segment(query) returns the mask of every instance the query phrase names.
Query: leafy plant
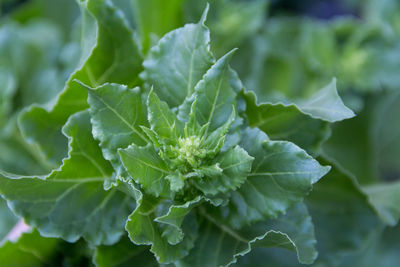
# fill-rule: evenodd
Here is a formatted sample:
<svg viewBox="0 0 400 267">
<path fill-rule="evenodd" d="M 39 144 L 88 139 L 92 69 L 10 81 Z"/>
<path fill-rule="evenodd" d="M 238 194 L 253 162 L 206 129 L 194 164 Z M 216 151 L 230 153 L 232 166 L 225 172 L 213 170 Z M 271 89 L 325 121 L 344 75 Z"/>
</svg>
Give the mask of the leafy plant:
<svg viewBox="0 0 400 267">
<path fill-rule="evenodd" d="M 379 82 L 390 74 L 366 67 L 378 62 L 389 69 L 391 65 L 376 51 L 388 44 L 386 51 L 396 50 L 396 18 L 389 16 L 393 31 L 384 44 L 373 33 L 372 23 L 357 29 L 358 21 L 338 20 L 325 24 L 315 21 L 275 17 L 263 28 L 266 5 L 265 1 L 218 1 L 208 4 L 204 1 L 125 1 L 87 0 L 78 2 L 82 15 L 75 31 L 82 33 L 81 48 L 77 48 L 77 34 L 69 40 L 66 27 L 76 11 L 54 17 L 45 1 L 31 1 L 8 19 L 20 23 L 27 19 L 27 24 L 7 23 L 1 26 L 8 45 L 0 48 L 2 80 L 0 106 L 1 144 L 15 155 L 8 160 L 5 150 L 0 151 L 0 194 L 5 201 L 1 203 L 0 238 L 4 238 L 20 217 L 30 226 L 31 232 L 23 234 L 17 242 L 1 241 L 0 258 L 4 266 L 30 265 L 35 266 L 129 266 L 136 264 L 147 266 L 171 265 L 183 266 L 260 265 L 293 266 L 302 264 L 360 266 L 370 263 L 392 264 L 397 259 L 395 238 L 398 234 L 399 211 L 394 204 L 399 200 L 398 181 L 386 183 L 398 174 L 398 147 L 396 121 L 398 95 L 396 78 L 385 81 L 389 91 L 382 92 L 377 89 Z M 49 32 L 48 27 L 59 33 L 51 50 L 40 33 L 26 36 L 32 28 Z M 31 64 L 11 67 L 22 60 L 9 58 L 15 49 L 24 53 Z M 71 61 L 59 60 L 59 51 L 65 51 Z M 359 116 L 344 104 L 339 92 Z M 46 21 L 38 26 L 33 22 L 38 17 Z M 59 84 L 66 80 L 64 89 L 59 93 Z M 341 91 L 336 90 L 336 75 Z M 55 78 L 44 82 L 39 77 Z M 20 34 L 23 41 L 12 39 Z M 45 52 L 35 54 L 31 49 Z M 73 4 L 62 1 L 69 8 Z M 15 48 L 13 42 L 22 45 Z"/>
</svg>

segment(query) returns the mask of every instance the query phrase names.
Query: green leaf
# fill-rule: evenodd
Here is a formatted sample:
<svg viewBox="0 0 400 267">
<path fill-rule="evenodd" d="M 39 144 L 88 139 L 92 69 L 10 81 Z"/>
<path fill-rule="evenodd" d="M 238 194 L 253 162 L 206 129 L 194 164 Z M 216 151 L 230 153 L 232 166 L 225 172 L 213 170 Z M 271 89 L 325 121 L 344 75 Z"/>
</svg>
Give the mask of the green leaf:
<svg viewBox="0 0 400 267">
<path fill-rule="evenodd" d="M 174 0 L 166 2 L 162 0 L 149 0 L 145 1 L 137 0 L 133 0 L 132 2 L 134 9 L 135 16 L 134 16 L 140 32 L 143 52 L 146 53 L 150 47 L 154 38 L 159 38 L 168 32 L 181 26 L 182 22 L 182 9 L 181 7 L 183 0 Z"/>
<path fill-rule="evenodd" d="M 242 44 L 241 43 L 252 39 L 257 31 L 263 26 L 264 21 L 267 9 L 267 1 L 238 2 L 234 1 L 224 0 L 222 1 L 218 1 L 210 2 L 212 10 L 216 12 L 216 17 L 210 19 L 210 28 L 213 33 L 213 50 L 218 56 Z"/>
<path fill-rule="evenodd" d="M 168 211 L 166 214 L 156 218 L 154 221 L 165 224 L 166 226 L 162 234 L 163 237 L 166 238 L 169 244 L 174 245 L 178 244 L 184 239 L 184 234 L 181 228 L 186 215 L 195 207 L 201 204 L 202 200 L 202 197 L 197 197 L 190 201 L 189 201 L 182 205 L 174 205 L 170 206 Z"/>
<path fill-rule="evenodd" d="M 9 120 L 7 125 L 4 129 L 7 133 L 0 137 L 0 169 L 8 172 L 17 173 L 23 175 L 33 175 L 31 174 L 40 175 L 45 174 L 56 167 L 45 160 L 39 149 L 33 145 L 28 144 L 21 135 L 17 127 L 15 117 Z"/>
<path fill-rule="evenodd" d="M 187 24 L 183 27 L 169 33 L 162 38 L 157 45 L 150 50 L 148 57 L 143 64 L 145 69 L 144 76 L 145 80 L 151 85 L 162 100 L 166 101 L 171 108 L 175 107 L 181 104 L 187 96 L 190 96 L 194 91 L 194 87 L 206 72 L 214 61 L 213 57 L 210 51 L 210 34 L 208 29 L 204 24 L 208 9 L 207 7 L 199 23 L 195 24 Z"/>
<path fill-rule="evenodd" d="M 132 242 L 138 245 L 151 245 L 151 250 L 155 255 L 159 263 L 171 263 L 187 255 L 189 250 L 192 248 L 197 237 L 197 224 L 195 219 L 192 214 L 186 215 L 186 207 L 181 207 L 171 208 L 168 215 L 157 219 L 158 216 L 156 214 L 159 201 L 146 196 L 140 196 L 137 201 L 137 207 L 134 212 L 130 215 L 126 224 L 126 229 Z M 183 240 L 179 243 L 175 245 L 171 245 L 168 241 L 175 241 L 179 239 L 180 233 L 184 234 Z M 173 215 L 179 216 L 174 221 Z M 177 231 L 178 224 L 181 230 Z M 155 222 L 155 220 L 160 220 L 160 222 Z M 183 220 L 182 216 L 186 216 Z M 188 208 L 191 204 L 191 203 L 188 204 Z"/>
<path fill-rule="evenodd" d="M 94 253 L 93 260 L 94 264 L 98 267 L 128 267 L 137 265 L 144 266 L 155 267 L 159 266 L 153 255 L 149 251 L 149 247 L 145 246 L 137 246 L 132 243 L 127 237 L 123 237 L 119 242 L 111 246 L 101 246 L 97 247 Z"/>
<path fill-rule="evenodd" d="M 331 162 L 322 159 L 318 159 L 323 163 L 333 165 L 331 171 L 319 182 L 315 185 L 313 190 L 310 195 L 306 198 L 306 203 L 312 217 L 318 239 L 317 248 L 319 252 L 319 257 L 316 264 L 320 266 L 343 266 L 343 261 L 350 255 L 354 254 L 362 248 L 379 232 L 381 228 L 381 224 L 369 202 L 367 196 L 363 194 L 355 181 L 354 177 L 350 176 L 337 167 Z"/>
<path fill-rule="evenodd" d="M 204 148 L 210 151 L 208 156 L 213 156 L 219 152 L 224 144 L 226 137 L 227 134 L 233 123 L 235 119 L 236 115 L 235 109 L 233 109 L 230 116 L 226 122 L 221 126 L 209 134 L 203 144 Z"/>
<path fill-rule="evenodd" d="M 241 145 L 254 159 L 251 172 L 245 183 L 236 191 L 231 193 L 231 200 L 228 205 L 230 213 L 228 217 L 230 224 L 236 228 L 241 227 L 254 221 L 258 221 L 268 218 L 275 218 L 281 214 L 285 214 L 286 210 L 295 203 L 301 201 L 312 190 L 312 185 L 316 182 L 330 170 L 329 166 L 323 167 L 303 150 L 292 143 L 283 141 L 270 141 L 266 139 L 258 129 L 246 129 L 242 134 L 242 141 Z"/>
<path fill-rule="evenodd" d="M 400 141 L 399 137 L 400 133 L 400 123 L 398 117 L 400 113 L 400 93 L 399 89 L 394 91 L 381 94 L 379 98 L 375 96 L 373 99 L 377 101 L 376 106 L 374 106 L 367 111 L 371 112 L 371 119 L 369 123 L 369 127 L 370 131 L 366 133 L 369 137 L 367 145 L 371 152 L 374 153 L 372 159 L 375 161 L 378 173 L 380 177 L 387 181 L 394 181 L 400 177 Z"/>
<path fill-rule="evenodd" d="M 315 259 L 317 254 L 314 247 L 315 242 L 313 225 L 304 205 L 300 204 L 289 210 L 287 215 L 276 220 L 269 220 L 252 225 L 238 230 L 216 218 L 212 211 L 201 208 L 199 213 L 200 219 L 199 237 L 196 242 L 195 247 L 191 250 L 189 255 L 180 261 L 179 266 L 215 266 L 228 265 L 236 262 L 237 259 L 251 252 L 252 249 L 258 247 L 278 247 L 291 250 L 296 251 L 300 262 L 305 263 L 312 263 Z M 264 265 L 266 258 L 261 265 Z"/>
<path fill-rule="evenodd" d="M 30 233 L 25 233 L 14 243 L 8 241 L 0 247 L 0 261 L 2 266 L 7 267 L 11 267 L 30 266 L 34 267 L 53 266 L 93 266 L 87 254 L 89 249 L 83 241 L 79 241 L 75 243 L 68 243 L 59 239 L 43 237 L 35 230 Z"/>
<path fill-rule="evenodd" d="M 215 195 L 219 193 L 225 193 L 231 190 L 235 190 L 241 186 L 245 181 L 250 172 L 252 164 L 254 158 L 247 153 L 243 148 L 237 146 L 232 149 L 225 152 L 220 153 L 213 161 L 215 163 L 219 163 L 219 167 L 223 172 L 216 176 L 207 176 L 194 180 L 194 185 L 206 195 Z"/>
<path fill-rule="evenodd" d="M 369 99 L 365 103 L 365 109 L 356 117 L 350 120 L 343 121 L 336 124 L 332 127 L 332 135 L 323 146 L 324 154 L 335 160 L 337 163 L 357 177 L 358 182 L 361 184 L 369 184 L 377 181 L 377 168 L 373 148 L 371 145 L 370 122 L 370 114 L 371 104 Z"/>
<path fill-rule="evenodd" d="M 111 244 L 116 242 L 123 233 L 123 225 L 134 204 L 131 198 L 115 188 L 105 192 L 103 185 L 104 181 L 110 177 L 113 171 L 111 165 L 102 156 L 101 151 L 91 134 L 90 117 L 88 112 L 84 111 L 72 116 L 63 129 L 65 135 L 69 137 L 69 157 L 63 161 L 61 168 L 52 172 L 48 177 L 20 177 L 0 171 L 0 194 L 7 200 L 9 205 L 16 214 L 22 216 L 28 224 L 37 228 L 43 236 L 60 237 L 72 243 L 82 237 L 92 244 Z"/>
<path fill-rule="evenodd" d="M 23 234 L 19 240 L 15 243 L 12 243 L 9 241 L 3 244 L 0 248 L 0 261 L 3 267 L 7 267 L 30 266 L 35 267 L 39 267 L 46 266 L 51 264 L 57 247 L 60 242 L 60 240 L 53 238 L 47 238 L 41 237 L 37 231 L 33 231 L 35 232 Z"/>
<path fill-rule="evenodd" d="M 161 142 L 165 142 L 167 144 L 176 144 L 177 140 L 182 134 L 183 130 L 183 126 L 175 114 L 171 111 L 166 102 L 161 101 L 155 93 L 152 90 L 149 94 L 147 103 L 148 111 L 148 120 L 151 126 L 151 129 L 154 130 L 161 139 Z"/>
<path fill-rule="evenodd" d="M 184 177 L 178 172 L 177 172 L 166 176 L 165 179 L 169 180 L 170 186 L 171 191 L 176 192 L 178 192 L 183 189 L 185 184 L 184 181 Z"/>
<path fill-rule="evenodd" d="M 171 173 L 165 163 L 160 157 L 151 144 L 142 147 L 132 144 L 128 148 L 118 150 L 123 164 L 130 175 L 136 182 L 142 185 L 145 191 L 157 197 L 167 195 L 169 194 L 169 186 L 167 181 L 164 177 Z"/>
<path fill-rule="evenodd" d="M 303 112 L 315 118 L 318 118 L 330 122 L 335 122 L 354 117 L 355 116 L 354 112 L 345 106 L 337 92 L 336 85 L 336 79 L 333 79 L 332 82 L 317 92 L 307 99 L 303 101 L 298 101 L 298 105 Z"/>
<path fill-rule="evenodd" d="M 195 87 L 196 101 L 196 115 L 198 123 L 201 125 L 209 124 L 206 129 L 206 133 L 213 131 L 225 123 L 229 118 L 231 113 L 232 107 L 235 103 L 236 94 L 233 89 L 231 82 L 232 73 L 229 67 L 229 62 L 235 50 L 233 50 L 218 60 L 207 72 Z"/>
<path fill-rule="evenodd" d="M 18 219 L 11 211 L 8 207 L 6 201 L 1 198 L 0 199 L 0 244 L 1 244 L 3 240 L 7 235 L 12 228 L 14 227 L 18 220 Z"/>
<path fill-rule="evenodd" d="M 10 114 L 12 110 L 12 98 L 14 95 L 16 91 L 16 83 L 15 78 L 11 71 L 4 68 L 4 69 L 0 67 L 0 127 L 4 127 Z"/>
<path fill-rule="evenodd" d="M 146 112 L 144 109 L 139 88 L 130 89 L 123 85 L 113 84 L 105 84 L 96 88 L 90 88 L 85 86 L 89 93 L 88 100 L 90 107 L 91 122 L 93 126 L 93 135 L 95 139 L 99 140 L 105 159 L 110 160 L 115 169 L 120 165 L 120 160 L 117 153 L 118 149 L 127 147 L 133 143 L 140 145 L 145 145 L 148 139 L 139 126 L 147 124 Z"/>
<path fill-rule="evenodd" d="M 125 21 L 118 11 L 106 0 L 88 0 L 80 2 L 83 15 L 83 26 L 82 31 L 83 41 L 81 61 L 79 68 L 69 79 L 53 106 L 33 106 L 20 115 L 20 125 L 23 133 L 30 142 L 38 143 L 48 158 L 57 163 L 66 155 L 66 140 L 60 131 L 70 115 L 76 112 L 87 108 L 87 92 L 73 80 L 78 80 L 93 88 L 107 82 L 111 82 L 125 84 L 129 87 L 133 87 L 139 83 L 138 76 L 142 69 L 141 64 L 141 58 L 131 30 L 127 26 Z"/>
<path fill-rule="evenodd" d="M 343 264 L 347 266 L 363 267 L 366 266 L 376 266 L 389 267 L 394 266 L 400 261 L 400 256 L 398 252 L 400 248 L 398 241 L 400 237 L 400 227 L 399 225 L 395 227 L 388 227 L 374 237 L 370 241 L 365 248 L 363 248 L 361 252 L 350 255 L 350 257 L 347 257 Z"/>
<path fill-rule="evenodd" d="M 256 95 L 253 92 L 249 91 L 243 94 L 246 104 L 246 114 L 249 122 L 249 126 L 253 127 L 257 127 L 266 133 L 271 140 L 284 140 L 293 142 L 299 146 L 313 152 L 318 150 L 324 141 L 326 141 L 330 133 L 328 123 L 318 119 L 316 119 L 309 115 L 304 113 L 294 104 L 288 104 L 279 103 L 275 104 L 271 103 L 257 103 Z"/>
<path fill-rule="evenodd" d="M 0 32 L 1 37 L 0 52 L 0 70 L 4 73 L 2 79 L 2 83 L 8 83 L 8 86 L 15 86 L 15 90 L 14 94 L 18 97 L 13 100 L 13 107 L 14 111 L 33 103 L 45 103 L 53 98 L 60 90 L 62 85 L 61 76 L 61 66 L 55 66 L 59 63 L 57 56 L 61 47 L 61 36 L 60 31 L 54 24 L 42 19 L 38 19 L 34 21 L 29 21 L 21 25 L 13 22 L 3 23 Z M 3 89 L 7 95 L 7 88 L 3 88 Z"/>
<path fill-rule="evenodd" d="M 400 216 L 400 206 L 397 204 L 400 203 L 400 181 L 384 184 L 380 184 L 365 186 L 363 187 L 363 191 L 366 193 L 371 204 L 375 209 L 382 221 L 387 224 L 391 226 L 395 226 L 399 222 Z"/>
</svg>

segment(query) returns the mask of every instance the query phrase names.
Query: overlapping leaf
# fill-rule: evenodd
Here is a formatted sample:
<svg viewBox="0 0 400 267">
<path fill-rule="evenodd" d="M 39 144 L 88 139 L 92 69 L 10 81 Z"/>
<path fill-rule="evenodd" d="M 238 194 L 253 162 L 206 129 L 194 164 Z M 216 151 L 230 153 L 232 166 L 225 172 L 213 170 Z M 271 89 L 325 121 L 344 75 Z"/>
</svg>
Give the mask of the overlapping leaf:
<svg viewBox="0 0 400 267">
<path fill-rule="evenodd" d="M 2 172 L 0 178 L 0 193 L 8 202 L 15 213 L 24 217 L 29 224 L 37 228 L 43 235 L 62 238 L 71 242 L 83 237 L 88 241 L 94 244 L 111 244 L 117 241 L 123 232 L 123 227 L 126 217 L 134 206 L 134 202 L 130 197 L 114 188 L 108 191 L 104 190 L 103 186 L 104 180 L 108 179 L 112 173 L 111 165 L 102 156 L 100 148 L 92 137 L 88 111 L 84 111 L 71 117 L 64 129 L 64 134 L 70 138 L 69 158 L 65 159 L 61 168 L 52 172 L 48 177 L 20 177 Z"/>
<path fill-rule="evenodd" d="M 157 94 L 172 107 L 180 105 L 187 96 L 192 94 L 195 86 L 212 64 L 214 60 L 210 50 L 210 34 L 208 29 L 204 24 L 208 10 L 206 9 L 199 23 L 195 24 L 188 24 L 183 27 L 166 34 L 159 42 L 159 43 L 150 50 L 148 58 L 143 63 L 145 70 L 143 77 L 154 89 Z"/>
<path fill-rule="evenodd" d="M 92 87 L 96 87 L 106 82 L 114 82 L 133 86 L 138 84 L 138 75 L 141 70 L 141 59 L 136 43 L 132 37 L 132 32 L 125 21 L 109 1 L 87 0 L 80 3 L 83 16 L 82 36 L 84 36 L 82 48 L 81 63 L 79 68 L 69 79 L 54 105 L 50 107 L 34 106 L 21 115 L 21 127 L 28 140 L 37 142 L 52 161 L 59 162 L 65 156 L 66 140 L 61 134 L 60 130 L 71 114 L 87 108 L 87 93 L 74 79 L 78 80 Z"/>
<path fill-rule="evenodd" d="M 301 201 L 312 190 L 312 185 L 316 182 L 329 171 L 330 167 L 327 166 L 323 167 L 303 150 L 291 143 L 282 141 L 271 141 L 267 139 L 266 135 L 257 129 L 247 129 L 242 134 L 242 141 L 241 145 L 251 156 L 255 158 L 249 176 L 243 185 L 236 191 L 231 193 L 231 200 L 228 206 L 229 212 L 226 219 L 236 228 L 240 228 L 253 222 L 262 220 L 266 218 L 275 218 L 281 214 L 285 214 L 286 210 L 295 203 Z"/>
</svg>

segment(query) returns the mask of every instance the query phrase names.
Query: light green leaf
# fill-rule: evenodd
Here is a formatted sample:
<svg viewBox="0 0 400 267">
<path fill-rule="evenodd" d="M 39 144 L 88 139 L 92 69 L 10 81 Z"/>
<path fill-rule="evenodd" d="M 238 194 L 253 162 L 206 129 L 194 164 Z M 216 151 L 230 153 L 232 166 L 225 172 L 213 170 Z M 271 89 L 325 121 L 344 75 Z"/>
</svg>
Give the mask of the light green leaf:
<svg viewBox="0 0 400 267">
<path fill-rule="evenodd" d="M 153 255 L 149 251 L 149 246 L 137 246 L 132 243 L 127 237 L 123 237 L 119 242 L 111 246 L 100 246 L 96 248 L 94 253 L 93 260 L 94 264 L 98 267 L 125 267 L 138 266 L 155 267 L 159 266 L 156 260 Z"/>
<path fill-rule="evenodd" d="M 400 218 L 400 182 L 400 181 L 383 184 L 378 184 L 366 186 L 363 187 L 363 190 L 366 194 L 371 204 L 375 209 L 382 221 L 387 224 L 391 226 L 395 226 L 398 222 Z"/>
<path fill-rule="evenodd" d="M 337 92 L 336 85 L 336 79 L 333 79 L 332 82 L 320 90 L 307 99 L 303 101 L 298 101 L 298 105 L 303 112 L 313 117 L 321 119 L 325 121 L 331 122 L 335 122 L 354 117 L 355 116 L 354 112 L 345 106 Z"/>
<path fill-rule="evenodd" d="M 23 217 L 29 225 L 35 227 L 44 235 L 54 237 L 60 237 L 68 241 L 73 242 L 83 237 L 89 242 L 96 245 L 101 244 L 111 244 L 116 242 L 123 233 L 123 225 L 129 213 L 135 205 L 131 198 L 115 188 L 108 191 L 103 190 L 104 180 L 108 179 L 113 171 L 111 165 L 102 156 L 101 151 L 91 134 L 90 117 L 88 112 L 84 111 L 72 116 L 63 130 L 65 135 L 69 137 L 69 157 L 65 159 L 60 169 L 54 171 L 47 177 L 21 177 L 0 171 L 0 193 L 6 200 L 15 213 Z"/>
<path fill-rule="evenodd" d="M 140 127 L 147 124 L 146 112 L 143 106 L 139 88 L 130 89 L 123 85 L 113 84 L 105 84 L 96 88 L 90 88 L 85 86 L 89 93 L 88 100 L 90 107 L 91 122 L 93 126 L 92 132 L 95 139 L 99 140 L 105 159 L 110 160 L 115 169 L 120 165 L 120 160 L 117 153 L 118 149 L 127 147 L 133 143 L 140 145 L 145 145 L 148 139 Z"/>
<path fill-rule="evenodd" d="M 257 1 L 245 2 L 225 0 L 221 1 L 216 1 L 210 2 L 212 10 L 216 12 L 216 17 L 210 19 L 210 28 L 213 35 L 213 52 L 215 52 L 217 56 L 223 55 L 223 53 L 241 45 L 241 43 L 252 39 L 257 31 L 262 27 L 265 19 L 267 8 L 267 1 Z"/>
<path fill-rule="evenodd" d="M 132 144 L 128 148 L 118 150 L 123 164 L 130 175 L 136 182 L 142 185 L 145 191 L 157 197 L 170 194 L 168 182 L 164 177 L 170 174 L 170 171 L 163 160 L 160 157 L 151 144 L 142 147 Z"/>
<path fill-rule="evenodd" d="M 21 114 L 20 121 L 21 129 L 28 140 L 39 144 L 48 158 L 57 163 L 65 156 L 67 143 L 65 137 L 61 134 L 60 130 L 71 114 L 87 108 L 87 92 L 73 80 L 78 80 L 92 87 L 96 87 L 107 82 L 112 82 L 125 84 L 129 87 L 133 87 L 139 83 L 138 76 L 142 69 L 141 64 L 141 58 L 131 30 L 119 12 L 106 0 L 88 0 L 80 2 L 83 20 L 82 34 L 83 38 L 81 61 L 79 68 L 69 79 L 53 106 L 33 106 Z"/>
<path fill-rule="evenodd" d="M 257 103 L 256 95 L 253 92 L 249 91 L 243 94 L 246 104 L 246 113 L 250 127 L 257 127 L 266 133 L 271 140 L 284 140 L 293 142 L 299 146 L 313 152 L 317 151 L 322 144 L 329 136 L 330 132 L 328 123 L 318 119 L 315 119 L 311 116 L 302 112 L 295 104 L 288 104 L 288 105 L 281 103 L 274 104 L 270 103 Z"/>
<path fill-rule="evenodd" d="M 183 27 L 166 34 L 159 42 L 159 43 L 150 50 L 148 57 L 143 64 L 145 70 L 144 75 L 144 79 L 151 85 L 162 100 L 166 101 L 171 108 L 175 107 L 181 104 L 187 96 L 190 96 L 194 91 L 194 87 L 206 72 L 214 61 L 213 57 L 210 51 L 210 34 L 208 29 L 204 24 L 208 9 L 207 7 L 199 23 L 195 24 L 187 24 Z"/>
<path fill-rule="evenodd" d="M 165 179 L 169 180 L 170 186 L 171 191 L 176 192 L 180 191 L 184 186 L 185 185 L 184 181 L 184 177 L 178 172 L 174 173 L 173 173 L 166 176 Z"/>
<path fill-rule="evenodd" d="M 138 245 L 151 245 L 151 252 L 153 252 L 159 263 L 171 263 L 187 255 L 190 249 L 192 248 L 197 237 L 197 225 L 195 217 L 191 214 L 185 215 L 186 211 L 184 206 L 182 207 L 171 208 L 171 212 L 170 215 L 178 215 L 177 221 L 168 215 L 159 219 L 163 224 L 155 221 L 157 217 L 157 206 L 160 204 L 159 201 L 146 196 L 141 196 L 137 201 L 137 207 L 134 212 L 130 215 L 126 224 L 126 229 L 132 242 Z M 179 237 L 179 233 L 183 233 L 184 237 L 182 241 L 175 245 L 171 245 L 168 241 L 169 237 L 171 242 L 173 237 Z M 177 231 L 178 224 L 181 230 Z M 186 216 L 183 220 L 182 216 Z M 167 232 L 164 232 L 166 228 Z M 168 235 L 165 237 L 162 235 Z"/>
<path fill-rule="evenodd" d="M 171 0 L 167 2 L 163 0 L 149 0 L 145 1 L 137 0 L 132 0 L 134 15 L 134 17 L 138 26 L 141 37 L 143 53 L 146 53 L 151 46 L 153 39 L 162 37 L 164 34 L 181 26 L 182 22 L 182 9 L 181 7 L 183 0 Z"/>
<path fill-rule="evenodd" d="M 236 115 L 235 109 L 233 107 L 233 109 L 230 116 L 226 122 L 221 126 L 209 134 L 203 144 L 204 148 L 208 150 L 209 151 L 208 155 L 213 156 L 219 152 L 224 144 L 226 137 L 227 134 L 235 119 Z"/>
<path fill-rule="evenodd" d="M 242 141 L 241 145 L 254 159 L 251 171 L 245 183 L 236 191 L 231 193 L 231 202 L 228 204 L 230 212 L 228 219 L 231 225 L 237 228 L 255 221 L 259 221 L 268 218 L 275 218 L 281 214 L 285 214 L 286 210 L 295 203 L 301 201 L 312 190 L 312 185 L 316 182 L 331 169 L 327 166 L 323 167 L 303 150 L 292 143 L 283 141 L 268 141 L 264 135 L 264 138 L 258 129 L 248 129 L 242 132 Z"/>
<path fill-rule="evenodd" d="M 222 174 L 215 176 L 207 176 L 194 180 L 194 185 L 206 195 L 215 195 L 219 193 L 225 193 L 231 190 L 235 190 L 241 186 L 245 181 L 250 172 L 252 164 L 254 158 L 248 154 L 245 150 L 238 146 L 236 147 L 230 150 L 221 153 L 214 159 L 214 163 L 219 163 L 219 168 L 223 169 L 222 170 Z"/>
<path fill-rule="evenodd" d="M 155 93 L 152 90 L 149 94 L 147 103 L 148 111 L 148 120 L 151 126 L 151 129 L 155 131 L 160 138 L 162 143 L 169 144 L 176 144 L 178 138 L 182 135 L 183 131 L 183 127 L 182 123 L 178 120 L 176 115 L 171 111 L 166 102 L 161 101 Z"/>
<path fill-rule="evenodd" d="M 207 72 L 195 87 L 196 101 L 196 114 L 197 120 L 200 125 L 209 124 L 206 129 L 206 133 L 213 131 L 225 123 L 229 119 L 232 109 L 232 107 L 235 103 L 235 99 L 236 95 L 230 82 L 232 75 L 232 73 L 229 67 L 229 62 L 235 50 L 233 50 L 218 60 Z"/>
</svg>

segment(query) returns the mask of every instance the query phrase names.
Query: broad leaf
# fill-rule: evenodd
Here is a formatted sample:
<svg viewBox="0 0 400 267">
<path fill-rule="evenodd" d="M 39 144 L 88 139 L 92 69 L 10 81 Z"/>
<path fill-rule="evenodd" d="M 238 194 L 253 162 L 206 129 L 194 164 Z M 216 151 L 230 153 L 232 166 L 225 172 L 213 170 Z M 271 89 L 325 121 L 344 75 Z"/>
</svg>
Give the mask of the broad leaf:
<svg viewBox="0 0 400 267">
<path fill-rule="evenodd" d="M 399 222 L 400 216 L 400 182 L 398 181 L 396 182 L 392 182 L 385 184 L 380 184 L 365 186 L 364 185 L 363 190 L 367 195 L 371 204 L 375 209 L 382 221 L 387 224 L 391 226 L 395 226 Z"/>
<path fill-rule="evenodd" d="M 2 266 L 6 267 L 29 266 L 36 267 L 40 267 L 52 264 L 53 257 L 56 253 L 57 245 L 61 242 L 54 238 L 45 238 L 40 236 L 38 232 L 35 231 L 31 233 L 23 234 L 19 240 L 15 243 L 7 242 L 2 245 L 0 251 L 0 261 Z"/>
<path fill-rule="evenodd" d="M 262 247 L 277 247 L 291 250 L 297 252 L 300 262 L 311 264 L 315 259 L 317 254 L 314 247 L 315 241 L 313 225 L 304 205 L 300 204 L 289 210 L 287 215 L 275 220 L 269 220 L 252 225 L 238 230 L 225 223 L 216 219 L 219 215 L 213 214 L 212 210 L 208 210 L 201 208 L 199 214 L 200 220 L 199 237 L 196 242 L 195 247 L 191 250 L 189 255 L 180 262 L 180 266 L 215 266 L 228 265 L 234 263 L 243 256 L 251 252 L 253 248 Z M 268 259 L 264 259 L 263 266 Z"/>
<path fill-rule="evenodd" d="M 316 263 L 322 266 L 341 266 L 343 261 L 350 255 L 362 249 L 363 245 L 380 231 L 381 225 L 368 201 L 367 197 L 361 192 L 353 178 L 334 165 L 332 170 L 318 183 L 315 186 L 309 197 L 305 199 L 315 226 L 316 235 L 318 239 L 317 248 L 319 252 L 319 257 Z M 323 163 L 333 165 L 333 163 L 320 159 Z"/>
<path fill-rule="evenodd" d="M 92 244 L 111 244 L 116 242 L 123 233 L 123 225 L 128 214 L 134 206 L 134 201 L 128 196 L 114 188 L 108 191 L 103 190 L 103 182 L 110 177 L 113 171 L 109 162 L 103 159 L 100 148 L 92 137 L 88 111 L 84 111 L 71 117 L 64 129 L 64 134 L 69 137 L 69 157 L 65 159 L 60 169 L 54 171 L 47 177 L 21 177 L 3 172 L 0 173 L 0 193 L 6 200 L 15 213 L 24 217 L 28 224 L 37 228 L 43 236 L 60 237 L 68 241 L 73 242 L 83 237 Z"/>
<path fill-rule="evenodd" d="M 398 241 L 400 237 L 400 226 L 394 227 L 389 227 L 385 229 L 373 238 L 372 239 L 362 251 L 346 258 L 342 265 L 360 267 L 369 266 L 373 266 L 388 267 L 395 266 L 400 260 L 399 249 L 400 251 L 400 246 Z"/>
<path fill-rule="evenodd" d="M 151 85 L 162 100 L 166 101 L 171 108 L 180 105 L 186 97 L 191 95 L 194 91 L 194 87 L 210 67 L 214 60 L 210 50 L 210 34 L 208 28 L 204 25 L 208 9 L 207 7 L 199 23 L 195 24 L 188 24 L 183 27 L 169 33 L 162 38 L 157 45 L 150 50 L 148 57 L 143 64 L 145 69 L 144 76 L 145 80 Z"/>
<path fill-rule="evenodd" d="M 150 247 L 146 246 L 137 246 L 132 243 L 127 237 L 123 237 L 119 242 L 111 246 L 100 246 L 96 248 L 94 253 L 93 260 L 94 264 L 98 267 L 125 267 L 138 266 L 155 267 L 159 266 L 153 255 L 148 251 Z"/>
<path fill-rule="evenodd" d="M 248 224 L 254 221 L 258 221 L 268 218 L 275 218 L 281 214 L 285 214 L 286 210 L 295 203 L 301 201 L 312 190 L 312 185 L 316 182 L 331 169 L 327 166 L 323 167 L 303 150 L 291 143 L 282 141 L 270 141 L 257 129 L 245 129 L 242 134 L 242 141 L 241 145 L 254 159 L 251 171 L 246 181 L 238 190 L 231 193 L 231 200 L 227 207 L 229 210 L 228 219 L 231 225 L 237 228 Z"/>
<path fill-rule="evenodd" d="M 30 266 L 34 267 L 53 266 L 92 266 L 90 259 L 86 254 L 88 248 L 86 244 L 81 241 L 71 244 L 59 239 L 42 237 L 35 229 L 33 232 L 24 234 L 14 243 L 8 241 L 0 247 L 0 261 L 2 266 L 7 267 L 11 267 Z"/>
<path fill-rule="evenodd" d="M 140 32 L 143 52 L 146 53 L 151 46 L 153 39 L 162 37 L 164 34 L 181 26 L 182 22 L 182 12 L 181 7 L 183 0 L 173 0 L 168 2 L 161 0 L 149 0 L 145 1 L 137 0 L 132 0 L 133 8 L 134 6 L 135 19 Z"/>
<path fill-rule="evenodd" d="M 377 169 L 373 148 L 371 145 L 370 114 L 370 110 L 373 106 L 369 98 L 365 103 L 365 110 L 359 113 L 358 116 L 350 120 L 340 122 L 332 126 L 332 135 L 323 146 L 323 153 L 336 161 L 347 170 L 357 177 L 358 182 L 361 184 L 368 184 L 377 180 Z"/>
<path fill-rule="evenodd" d="M 380 177 L 388 181 L 392 181 L 398 179 L 400 176 L 400 141 L 399 137 L 400 133 L 400 123 L 399 119 L 400 109 L 400 93 L 399 89 L 394 91 L 381 94 L 381 98 L 373 97 L 377 99 L 377 103 L 372 112 L 370 126 L 370 142 L 367 144 L 371 146 L 371 152 L 375 152 L 373 160 L 376 160 L 377 169 L 379 172 Z"/>
<path fill-rule="evenodd" d="M 127 26 L 125 21 L 109 1 L 101 0 L 87 0 L 80 3 L 83 14 L 83 27 L 82 31 L 83 41 L 81 61 L 79 68 L 69 79 L 54 105 L 50 107 L 46 106 L 33 106 L 21 115 L 20 119 L 22 131 L 28 140 L 39 144 L 48 158 L 55 162 L 60 162 L 65 155 L 66 140 L 61 134 L 60 130 L 71 114 L 87 108 L 87 93 L 74 79 L 78 80 L 92 87 L 96 87 L 107 82 L 121 83 L 132 87 L 138 84 L 138 75 L 142 68 L 138 48 L 132 37 L 132 32 Z"/>
</svg>

